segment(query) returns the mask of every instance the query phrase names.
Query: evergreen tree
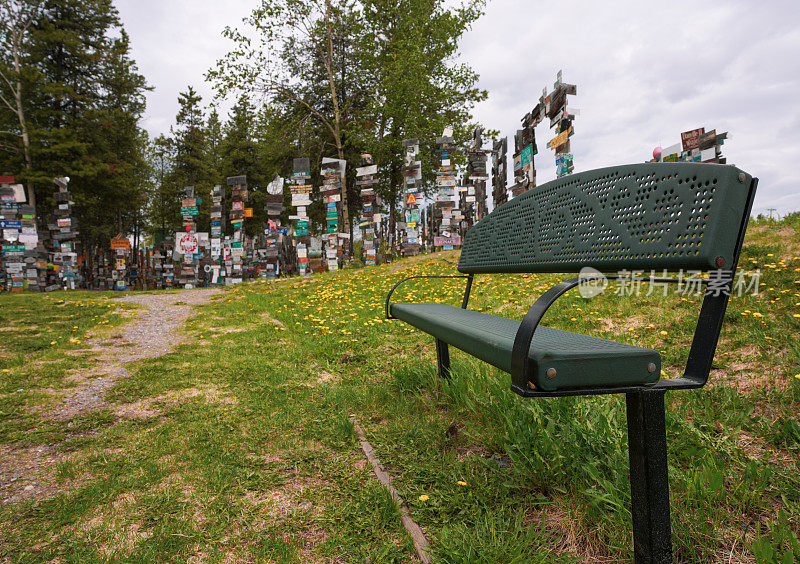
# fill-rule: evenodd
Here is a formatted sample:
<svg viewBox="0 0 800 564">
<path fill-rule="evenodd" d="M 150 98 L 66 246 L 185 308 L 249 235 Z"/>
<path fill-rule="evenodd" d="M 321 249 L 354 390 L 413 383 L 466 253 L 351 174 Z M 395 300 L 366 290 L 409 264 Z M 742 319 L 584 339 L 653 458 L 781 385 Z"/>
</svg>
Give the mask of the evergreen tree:
<svg viewBox="0 0 800 564">
<path fill-rule="evenodd" d="M 137 231 L 145 198 L 141 196 L 147 187 L 142 185 L 148 176 L 145 157 L 146 139 L 139 125 L 144 109 L 145 82 L 130 57 L 130 43 L 111 0 L 43 0 L 19 53 L 19 72 L 15 75 L 20 81 L 30 146 L 28 155 L 30 164 L 20 176 L 34 188 L 40 218 L 46 216 L 52 206 L 53 176 L 69 176 L 82 240 L 90 245 L 99 241 L 107 246 L 109 238 L 121 230 Z M 0 152 L 0 169 L 23 172 L 22 152 Z M 8 68 L 10 54 L 0 48 L 0 69 Z M 24 0 L 5 0 L 5 4 L 31 5 L 37 3 Z M 7 123 L 9 118 L 0 107 L 0 123 Z"/>
<path fill-rule="evenodd" d="M 170 181 L 178 191 L 187 186 L 194 186 L 196 197 L 201 199 L 200 214 L 197 218 L 197 228 L 201 231 L 208 231 L 210 224 L 210 200 L 212 173 L 206 149 L 206 140 L 205 121 L 201 104 L 202 99 L 190 85 L 186 92 L 178 94 L 179 110 L 176 117 L 176 127 L 172 130 L 175 144 L 175 162 Z M 180 205 L 180 201 L 175 201 L 176 208 Z"/>
<path fill-rule="evenodd" d="M 230 117 L 224 128 L 224 140 L 222 144 L 222 169 L 225 177 L 232 176 L 247 175 L 249 190 L 249 199 L 246 206 L 253 208 L 253 217 L 245 221 L 245 230 L 248 235 L 252 236 L 263 230 L 266 219 L 265 203 L 263 190 L 268 182 L 263 170 L 259 167 L 257 144 L 254 137 L 255 113 L 249 98 L 243 94 L 238 99 L 231 111 Z M 231 202 L 229 186 L 226 200 Z"/>
<path fill-rule="evenodd" d="M 220 185 L 224 183 L 222 168 L 223 163 L 222 152 L 222 147 L 224 139 L 224 135 L 222 129 L 222 123 L 216 109 L 212 108 L 209 114 L 206 127 L 206 150 L 208 165 L 210 169 L 210 173 L 209 182 L 213 185 Z"/>
</svg>

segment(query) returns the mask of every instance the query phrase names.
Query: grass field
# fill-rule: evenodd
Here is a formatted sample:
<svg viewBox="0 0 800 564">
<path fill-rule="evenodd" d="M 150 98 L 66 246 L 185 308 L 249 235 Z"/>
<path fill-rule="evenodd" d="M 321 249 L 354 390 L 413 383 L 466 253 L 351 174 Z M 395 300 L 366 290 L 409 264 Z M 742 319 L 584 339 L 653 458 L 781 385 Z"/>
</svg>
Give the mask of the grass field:
<svg viewBox="0 0 800 564">
<path fill-rule="evenodd" d="M 0 561 L 127 561 L 403 562 L 415 559 L 391 498 L 373 475 L 356 441 L 353 419 L 362 427 L 415 519 L 425 529 L 437 562 L 625 561 L 632 557 L 624 399 L 616 396 L 523 400 L 510 391 L 508 376 L 451 348 L 454 368 L 452 382 L 438 381 L 432 339 L 400 322 L 383 319 L 383 300 L 390 287 L 405 275 L 454 273 L 457 253 L 442 253 L 370 268 L 275 282 L 242 284 L 196 307 L 180 345 L 167 355 L 138 362 L 105 395 L 106 406 L 66 421 L 47 416 L 77 386 L 74 374 L 91 370 L 97 363 L 86 342 L 112 339 L 135 307 L 109 301 L 110 294 L 0 295 L 0 453 L 7 468 L 0 473 L 9 488 L 23 492 L 12 501 L 0 490 Z M 709 387 L 666 395 L 675 559 L 682 562 L 791 562 L 800 559 L 800 219 L 752 223 L 739 266 L 761 272 L 762 293 L 731 299 Z M 561 299 L 548 312 L 544 323 L 661 350 L 665 375 L 678 375 L 687 353 L 701 298 L 671 294 L 620 298 L 611 291 L 588 301 L 573 292 Z M 477 276 L 470 308 L 520 319 L 536 297 L 562 277 L 556 275 Z M 397 300 L 459 303 L 464 280 L 416 281 L 398 292 Z M 1 474 L 13 466 L 27 470 L 14 480 Z"/>
</svg>

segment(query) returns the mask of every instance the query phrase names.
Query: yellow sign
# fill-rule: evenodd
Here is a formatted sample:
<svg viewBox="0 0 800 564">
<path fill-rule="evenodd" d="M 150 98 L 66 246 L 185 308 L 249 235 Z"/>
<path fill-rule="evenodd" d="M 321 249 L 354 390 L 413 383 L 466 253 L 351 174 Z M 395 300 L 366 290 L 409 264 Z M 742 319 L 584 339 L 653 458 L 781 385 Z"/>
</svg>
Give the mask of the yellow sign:
<svg viewBox="0 0 800 564">
<path fill-rule="evenodd" d="M 129 239 L 125 238 L 111 238 L 110 248 L 113 250 L 118 249 L 130 249 L 130 243 Z"/>
<path fill-rule="evenodd" d="M 409 194 L 407 201 L 408 204 L 412 204 L 416 203 L 416 199 L 414 194 L 412 193 L 413 194 Z"/>
<path fill-rule="evenodd" d="M 571 126 L 569 129 L 560 133 L 547 144 L 548 148 L 555 149 L 567 142 L 568 138 L 573 133 L 573 129 Z"/>
<path fill-rule="evenodd" d="M 125 259 L 123 258 L 120 258 L 116 259 L 116 269 L 119 270 L 124 270 L 125 268 Z"/>
<path fill-rule="evenodd" d="M 245 208 L 244 211 L 244 216 L 245 218 L 249 218 L 253 217 L 253 208 Z"/>
</svg>

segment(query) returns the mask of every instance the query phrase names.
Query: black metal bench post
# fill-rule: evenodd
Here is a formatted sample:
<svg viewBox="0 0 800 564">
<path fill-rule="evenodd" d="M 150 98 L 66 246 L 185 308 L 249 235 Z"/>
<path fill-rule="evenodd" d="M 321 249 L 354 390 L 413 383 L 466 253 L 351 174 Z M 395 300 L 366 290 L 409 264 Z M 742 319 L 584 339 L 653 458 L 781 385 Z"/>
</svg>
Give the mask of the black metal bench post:
<svg viewBox="0 0 800 564">
<path fill-rule="evenodd" d="M 439 339 L 436 339 L 436 348 L 438 372 L 440 378 L 450 379 L 450 360 L 448 343 Z"/>
<path fill-rule="evenodd" d="M 626 393 L 627 423 L 628 427 L 631 502 L 635 563 L 672 563 L 670 512 L 665 417 L 665 392 L 659 390 Z"/>
</svg>

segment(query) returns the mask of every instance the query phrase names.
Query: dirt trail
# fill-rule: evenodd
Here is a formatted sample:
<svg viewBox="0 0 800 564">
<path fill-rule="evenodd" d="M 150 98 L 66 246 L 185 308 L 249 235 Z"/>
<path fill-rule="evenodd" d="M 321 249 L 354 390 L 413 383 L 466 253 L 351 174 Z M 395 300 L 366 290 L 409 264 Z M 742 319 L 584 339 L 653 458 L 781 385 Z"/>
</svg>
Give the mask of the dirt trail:
<svg viewBox="0 0 800 564">
<path fill-rule="evenodd" d="M 118 379 L 130 376 L 126 363 L 162 356 L 168 353 L 185 338 L 179 331 L 193 312 L 192 306 L 206 303 L 215 295 L 222 293 L 221 289 L 187 291 L 167 294 L 144 294 L 123 296 L 112 301 L 140 304 L 145 307 L 130 311 L 132 320 L 120 330 L 120 337 L 87 340 L 99 363 L 89 368 L 77 369 L 67 378 L 79 384 L 53 406 L 38 414 L 42 417 L 66 422 L 76 416 L 111 406 L 105 397 L 108 390 Z M 47 498 L 66 488 L 55 483 L 53 468 L 57 463 L 70 458 L 67 454 L 57 453 L 53 445 L 42 445 L 34 447 L 18 449 L 0 445 L 0 504 L 13 503 L 32 498 Z M 78 353 L 83 354 L 87 351 L 83 349 Z"/>
<path fill-rule="evenodd" d="M 150 358 L 155 358 L 168 353 L 184 338 L 178 331 L 192 314 L 192 306 L 208 302 L 211 296 L 221 293 L 221 289 L 211 289 L 165 294 L 150 294 L 130 295 L 113 300 L 124 303 L 135 303 L 145 307 L 133 311 L 133 318 L 121 331 L 121 338 L 90 341 L 92 345 L 91 352 L 95 353 L 99 364 L 87 370 L 77 371 L 69 378 L 78 383 L 78 387 L 62 400 L 61 404 L 48 411 L 45 415 L 60 420 L 68 420 L 78 415 L 106 407 L 105 393 L 118 379 L 131 375 L 125 364 Z"/>
</svg>

